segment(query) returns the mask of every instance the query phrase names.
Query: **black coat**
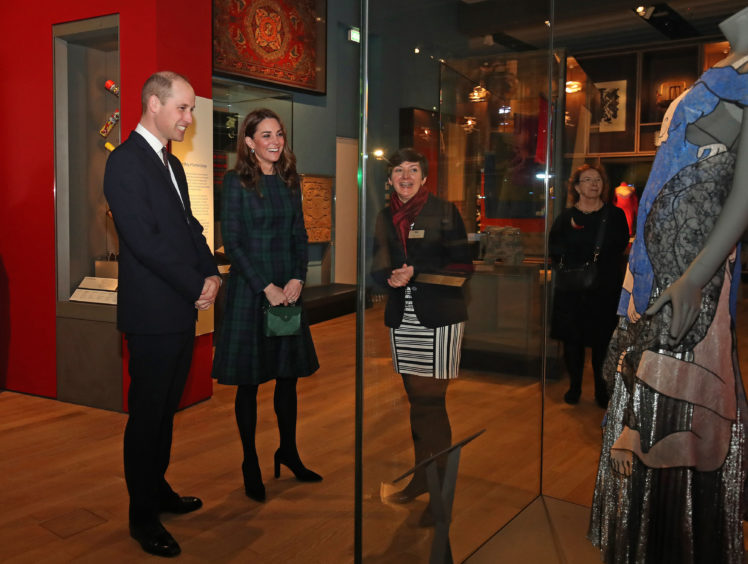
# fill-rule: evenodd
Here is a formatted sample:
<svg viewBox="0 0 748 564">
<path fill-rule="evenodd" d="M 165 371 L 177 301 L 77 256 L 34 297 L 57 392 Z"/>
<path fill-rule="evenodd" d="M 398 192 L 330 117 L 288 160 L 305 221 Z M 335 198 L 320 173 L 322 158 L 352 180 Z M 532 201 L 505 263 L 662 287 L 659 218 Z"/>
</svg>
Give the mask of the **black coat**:
<svg viewBox="0 0 748 564">
<path fill-rule="evenodd" d="M 555 291 L 551 322 L 551 337 L 564 341 L 580 342 L 586 345 L 604 344 L 609 340 L 617 321 L 616 313 L 623 280 L 624 265 L 623 254 L 628 244 L 629 236 L 628 226 L 624 212 L 611 204 L 605 204 L 605 208 L 587 215 L 574 207 L 565 209 L 554 221 L 549 236 L 549 255 L 556 266 L 563 255 L 564 263 L 572 267 L 581 265 L 592 257 L 603 212 L 606 207 L 609 215 L 598 262 L 600 284 L 596 289 L 589 291 Z"/>
<path fill-rule="evenodd" d="M 197 312 L 194 303 L 200 296 L 206 278 L 218 274 L 217 267 L 202 232 L 203 228 L 192 214 L 185 173 L 179 159 L 169 154 L 169 162 L 178 184 L 184 207 L 174 187 L 169 172 L 153 149 L 141 135 L 133 131 L 127 140 L 111 153 L 107 161 L 104 182 L 104 192 L 112 212 L 119 237 L 119 275 L 117 317 L 118 328 L 125 333 L 150 334 L 173 333 L 188 330 L 194 324 Z"/>
<path fill-rule="evenodd" d="M 403 317 L 405 300 L 405 288 L 391 288 L 386 282 L 393 270 L 406 264 L 414 267 L 414 274 L 409 285 L 412 289 L 413 301 L 416 316 L 423 326 L 433 328 L 449 325 L 467 320 L 467 309 L 462 287 L 420 282 L 416 279 L 420 273 L 449 275 L 470 278 L 473 267 L 464 224 L 458 211 L 454 205 L 430 194 L 427 200 L 414 222 L 412 232 L 423 232 L 423 238 L 409 238 L 407 242 L 407 256 L 393 224 L 389 205 L 379 213 L 376 224 L 373 251 L 372 276 L 379 285 L 388 290 L 389 294 L 385 312 L 385 325 L 394 328 L 399 327 Z"/>
</svg>

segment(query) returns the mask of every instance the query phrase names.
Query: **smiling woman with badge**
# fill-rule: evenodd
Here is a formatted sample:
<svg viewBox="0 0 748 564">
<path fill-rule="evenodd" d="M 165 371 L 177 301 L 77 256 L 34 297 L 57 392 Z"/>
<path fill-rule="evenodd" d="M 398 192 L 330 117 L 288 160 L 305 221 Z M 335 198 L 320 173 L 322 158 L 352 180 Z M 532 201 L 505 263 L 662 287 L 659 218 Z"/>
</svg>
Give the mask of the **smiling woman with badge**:
<svg viewBox="0 0 748 564">
<path fill-rule="evenodd" d="M 378 215 L 374 240 L 372 274 L 376 282 L 388 290 L 388 299 L 385 312 L 385 323 L 390 329 L 393 362 L 395 371 L 401 374 L 410 405 L 410 418 L 416 464 L 449 447 L 451 443 L 451 429 L 446 408 L 447 383 L 458 376 L 461 343 L 467 314 L 463 285 L 474 269 L 462 218 L 454 205 L 429 193 L 426 187 L 428 164 L 424 156 L 407 147 L 398 151 L 389 158 L 389 183 L 394 189 L 390 202 Z M 420 468 L 406 487 L 388 497 L 388 501 L 406 503 L 425 493 L 427 489 L 425 470 Z M 446 459 L 438 462 L 441 477 Z"/>
</svg>

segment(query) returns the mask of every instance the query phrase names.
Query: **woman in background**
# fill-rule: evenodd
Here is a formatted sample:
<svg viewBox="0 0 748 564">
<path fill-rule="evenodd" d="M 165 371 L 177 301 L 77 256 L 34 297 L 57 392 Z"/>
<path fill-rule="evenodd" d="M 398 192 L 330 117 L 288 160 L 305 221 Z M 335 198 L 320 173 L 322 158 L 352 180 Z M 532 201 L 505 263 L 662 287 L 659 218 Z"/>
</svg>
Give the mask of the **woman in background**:
<svg viewBox="0 0 748 564">
<path fill-rule="evenodd" d="M 447 383 L 458 376 L 461 343 L 467 311 L 462 285 L 472 272 L 473 266 L 462 218 L 454 205 L 430 194 L 425 187 L 429 166 L 424 156 L 408 147 L 398 151 L 389 158 L 388 182 L 394 189 L 389 204 L 377 216 L 373 254 L 372 276 L 382 286 L 389 290 L 385 313 L 385 323 L 390 329 L 392 354 L 395 371 L 401 374 L 410 405 L 410 421 L 416 464 L 451 446 L 451 428 L 446 407 Z M 426 469 L 419 468 L 405 488 L 389 496 L 388 501 L 406 503 L 427 492 Z M 446 460 L 438 460 L 439 472 L 442 477 Z"/>
<path fill-rule="evenodd" d="M 570 386 L 563 399 L 567 404 L 577 404 L 581 395 L 586 347 L 591 347 L 596 401 L 599 406 L 607 408 L 608 394 L 602 371 L 608 344 L 617 322 L 616 310 L 623 280 L 623 255 L 629 240 L 629 229 L 624 212 L 608 202 L 610 189 L 604 169 L 599 166 L 585 164 L 575 170 L 568 182 L 568 192 L 572 206 L 562 211 L 553 223 L 549 236 L 549 253 L 555 266 L 563 261 L 566 266 L 577 267 L 592 259 L 600 229 L 604 229 L 602 244 L 598 258 L 598 285 L 591 290 L 556 288 L 551 321 L 551 337 L 563 341 L 565 365 L 570 378 Z"/>
<path fill-rule="evenodd" d="M 257 393 L 259 384 L 275 379 L 274 405 L 280 436 L 280 444 L 274 455 L 274 475 L 278 478 L 281 464 L 287 466 L 300 481 L 320 481 L 323 477 L 302 465 L 296 443 L 297 397 L 296 391 L 297 379 L 313 374 L 319 366 L 308 325 L 302 313 L 301 335 L 267 338 L 263 331 L 263 308 L 268 305 L 275 306 L 299 303 L 307 268 L 307 237 L 301 205 L 300 185 L 293 154 L 286 143 L 285 129 L 279 117 L 269 109 L 259 109 L 248 114 L 241 125 L 237 151 L 237 165 L 223 179 L 222 234 L 226 251 L 231 260 L 224 319 L 215 353 L 213 375 L 220 384 L 237 385 L 235 412 L 244 454 L 242 467 L 246 496 L 259 501 L 265 501 L 265 492 L 255 445 L 257 414 Z"/>
</svg>

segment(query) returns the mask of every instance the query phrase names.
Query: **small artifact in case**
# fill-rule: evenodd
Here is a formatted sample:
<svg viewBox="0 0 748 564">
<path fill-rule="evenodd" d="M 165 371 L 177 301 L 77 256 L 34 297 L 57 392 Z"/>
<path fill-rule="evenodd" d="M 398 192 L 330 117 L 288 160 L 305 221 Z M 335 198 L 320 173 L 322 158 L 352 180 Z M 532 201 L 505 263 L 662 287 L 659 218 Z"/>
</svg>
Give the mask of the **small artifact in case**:
<svg viewBox="0 0 748 564">
<path fill-rule="evenodd" d="M 111 131 L 114 126 L 116 125 L 120 118 L 120 112 L 117 108 L 107 119 L 107 120 L 101 128 L 99 134 L 103 137 L 107 137 Z"/>
<path fill-rule="evenodd" d="M 116 83 L 112 80 L 107 80 L 105 83 L 105 88 L 113 94 L 119 97 L 119 94 L 120 90 Z"/>
</svg>

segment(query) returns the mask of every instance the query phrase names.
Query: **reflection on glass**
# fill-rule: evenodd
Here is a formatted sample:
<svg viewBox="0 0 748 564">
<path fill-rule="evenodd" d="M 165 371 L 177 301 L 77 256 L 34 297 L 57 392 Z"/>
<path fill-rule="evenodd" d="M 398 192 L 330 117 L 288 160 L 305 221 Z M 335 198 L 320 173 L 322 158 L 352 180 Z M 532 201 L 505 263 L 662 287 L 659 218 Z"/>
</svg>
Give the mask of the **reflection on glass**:
<svg viewBox="0 0 748 564">
<path fill-rule="evenodd" d="M 384 501 L 399 504 L 410 503 L 428 491 L 426 460 L 451 448 L 452 436 L 446 402 L 447 384 L 458 377 L 460 350 L 467 314 L 463 286 L 474 269 L 463 222 L 455 206 L 431 194 L 427 188 L 428 162 L 425 156 L 412 149 L 399 149 L 388 158 L 388 183 L 394 191 L 389 204 L 377 216 L 372 265 L 372 276 L 380 287 L 387 290 L 385 324 L 389 327 L 394 370 L 401 375 L 409 403 L 410 427 L 416 466 L 406 486 L 383 497 Z M 446 476 L 447 457 L 444 453 L 434 461 L 439 481 L 443 483 Z M 419 523 L 433 523 L 436 517 L 434 507 L 429 507 L 421 516 Z M 432 487 L 431 495 L 441 493 Z"/>
<path fill-rule="evenodd" d="M 452 443 L 487 429 L 461 450 L 449 534 L 454 561 L 467 558 L 540 494 L 540 425 L 543 328 L 545 198 L 548 143 L 548 51 L 539 50 L 529 55 L 508 53 L 499 45 L 491 46 L 489 55 L 478 58 L 452 34 L 444 34 L 440 45 L 423 36 L 455 22 L 410 5 L 408 17 L 382 10 L 374 3 L 369 6 L 372 22 L 368 93 L 366 195 L 367 272 L 377 269 L 377 217 L 397 196 L 397 187 L 388 182 L 389 156 L 400 147 L 411 147 L 424 156 L 428 171 L 425 188 L 457 214 L 467 233 L 466 258 L 460 260 L 475 270 L 463 288 L 466 312 L 459 376 L 432 394 L 412 387 L 424 382 L 423 377 L 400 376 L 410 370 L 393 364 L 387 304 L 393 291 L 386 278 L 400 276 L 401 256 L 381 267 L 382 274 L 366 281 L 371 307 L 365 310 L 363 349 L 363 453 L 362 553 L 364 562 L 426 561 L 431 551 L 434 529 L 421 476 L 392 483 L 426 454 L 420 452 L 422 435 L 440 438 L 427 448 L 429 453 L 446 445 L 450 427 Z M 417 306 L 419 292 L 428 292 L 427 283 L 408 283 L 419 322 L 449 308 L 441 301 L 430 302 L 423 314 Z M 417 405 L 426 396 L 441 416 L 421 415 Z M 423 229 L 424 240 L 440 235 L 455 219 L 441 227 L 430 224 Z M 423 21 L 415 32 L 399 33 L 416 11 Z M 418 217 L 410 231 L 420 241 Z"/>
</svg>

